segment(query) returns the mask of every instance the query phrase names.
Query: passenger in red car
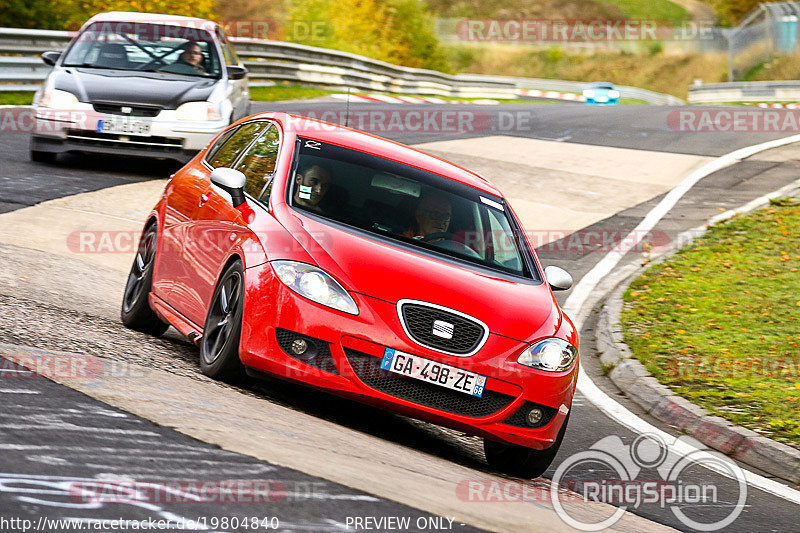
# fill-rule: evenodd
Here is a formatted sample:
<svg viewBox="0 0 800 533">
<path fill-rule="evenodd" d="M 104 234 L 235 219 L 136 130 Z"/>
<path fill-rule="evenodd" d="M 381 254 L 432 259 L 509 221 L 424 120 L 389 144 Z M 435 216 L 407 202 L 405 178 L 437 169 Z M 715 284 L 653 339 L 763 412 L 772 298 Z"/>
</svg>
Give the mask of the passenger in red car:
<svg viewBox="0 0 800 533">
<path fill-rule="evenodd" d="M 320 165 L 315 164 L 303 169 L 298 170 L 295 177 L 297 184 L 294 195 L 294 204 L 316 212 L 321 212 L 320 203 L 329 189 L 331 181 L 331 174 L 329 170 Z"/>
<path fill-rule="evenodd" d="M 433 192 L 422 196 L 414 212 L 413 221 L 412 226 L 403 235 L 413 238 L 423 238 L 440 233 L 447 233 L 449 227 L 452 214 L 452 208 L 449 200 L 442 194 Z"/>
</svg>

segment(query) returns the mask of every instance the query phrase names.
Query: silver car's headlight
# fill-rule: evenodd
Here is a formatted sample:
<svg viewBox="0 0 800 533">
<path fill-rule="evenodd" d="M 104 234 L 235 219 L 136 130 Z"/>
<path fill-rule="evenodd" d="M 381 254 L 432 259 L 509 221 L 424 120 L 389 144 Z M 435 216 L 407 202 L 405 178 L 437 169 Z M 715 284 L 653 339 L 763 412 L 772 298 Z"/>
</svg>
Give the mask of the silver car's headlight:
<svg viewBox="0 0 800 533">
<path fill-rule="evenodd" d="M 176 110 L 175 115 L 178 120 L 197 121 L 215 121 L 220 120 L 221 116 L 218 105 L 211 102 L 199 101 L 189 102 L 180 105 Z"/>
<path fill-rule="evenodd" d="M 72 110 L 77 108 L 79 104 L 78 98 L 73 94 L 66 91 L 55 89 L 45 90 L 39 101 L 39 105 L 42 107 L 63 110 Z"/>
<path fill-rule="evenodd" d="M 311 300 L 326 306 L 354 315 L 359 313 L 357 306 L 354 301 L 344 288 L 332 277 L 320 268 L 309 264 L 284 260 L 271 262 L 272 267 L 280 280 L 293 291 Z"/>
<path fill-rule="evenodd" d="M 517 362 L 522 365 L 541 370 L 556 372 L 560 372 L 566 370 L 571 367 L 577 355 L 577 349 L 565 340 L 557 338 L 549 338 L 537 342 L 525 350 L 519 357 Z"/>
<path fill-rule="evenodd" d="M 619 98 L 620 96 L 620 92 L 616 90 L 612 90 L 608 91 L 608 96 L 611 98 Z"/>
</svg>

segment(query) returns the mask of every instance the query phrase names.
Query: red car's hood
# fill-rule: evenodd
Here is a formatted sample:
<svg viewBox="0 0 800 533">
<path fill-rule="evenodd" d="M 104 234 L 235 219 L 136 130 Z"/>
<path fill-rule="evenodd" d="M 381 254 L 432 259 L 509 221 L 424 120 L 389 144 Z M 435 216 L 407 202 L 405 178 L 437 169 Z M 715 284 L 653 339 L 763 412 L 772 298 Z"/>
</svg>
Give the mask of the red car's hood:
<svg viewBox="0 0 800 533">
<path fill-rule="evenodd" d="M 514 282 L 403 249 L 389 244 L 350 233 L 307 218 L 290 215 L 286 227 L 309 256 L 309 260 L 331 274 L 349 291 L 377 298 L 394 303 L 402 299 L 414 299 L 442 305 L 467 314 L 485 322 L 491 332 L 526 342 L 534 338 L 554 334 L 560 326 L 561 315 L 552 293 L 546 283 L 535 284 Z"/>
</svg>

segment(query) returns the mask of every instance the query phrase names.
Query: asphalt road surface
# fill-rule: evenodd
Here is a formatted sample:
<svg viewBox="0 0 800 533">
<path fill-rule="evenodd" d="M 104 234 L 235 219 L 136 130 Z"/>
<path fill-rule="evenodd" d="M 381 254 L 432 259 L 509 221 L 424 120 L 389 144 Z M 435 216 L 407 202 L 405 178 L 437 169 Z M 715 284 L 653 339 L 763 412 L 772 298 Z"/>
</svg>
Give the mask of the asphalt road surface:
<svg viewBox="0 0 800 533">
<path fill-rule="evenodd" d="M 0 357 L 0 396 L 3 400 L 0 445 L 0 507 L 7 525 L 0 524 L 1 531 L 17 531 L 10 520 L 38 525 L 40 532 L 72 529 L 78 524 L 94 525 L 96 520 L 165 521 L 166 529 L 237 531 L 346 531 L 360 517 L 402 517 L 413 531 L 427 531 L 444 519 L 408 507 L 305 474 L 211 446 L 106 405 L 83 394 L 43 378 Z M 454 521 L 452 531 L 478 531 Z M 62 527 L 68 521 L 73 527 Z"/>
<path fill-rule="evenodd" d="M 34 502 L 22 492 L 25 487 L 57 484 L 61 493 L 47 495 L 48 502 L 70 500 L 63 487 L 109 472 L 128 480 L 164 480 L 168 467 L 171 479 L 199 480 L 219 478 L 219 466 L 234 479 L 273 479 L 291 488 L 301 483 L 320 483 L 319 495 L 340 495 L 340 499 L 322 497 L 276 503 L 274 513 L 288 529 L 322 530 L 341 526 L 343 520 L 369 508 L 369 515 L 427 517 L 423 513 L 328 482 L 211 447 L 106 406 L 76 392 L 43 379 L 29 379 L 24 386 L 30 393 L 2 392 L 3 403 L 0 466 L 0 507 L 17 509 L 20 516 L 114 517 L 124 510 L 129 518 L 154 514 L 154 507 L 115 504 L 72 508 Z M 377 134 L 408 144 L 491 135 L 510 135 L 573 143 L 618 147 L 712 156 L 718 156 L 738 148 L 783 136 L 774 134 L 723 134 L 675 132 L 668 127 L 668 116 L 675 108 L 628 106 L 601 108 L 567 104 L 563 105 L 437 106 L 351 105 L 350 112 L 481 112 L 484 127 L 463 131 L 412 132 L 388 129 Z M 170 163 L 105 157 L 66 156 L 54 166 L 29 162 L 27 138 L 21 134 L 4 133 L 0 137 L 0 211 L 10 211 L 42 201 L 141 180 L 166 177 L 178 167 Z M 249 389 L 270 401 L 284 402 L 299 410 L 335 420 L 344 427 L 380 436 L 482 471 L 486 469 L 478 452 L 448 434 L 412 423 L 387 424 L 377 411 L 353 408 L 351 401 L 326 397 L 321 407 L 318 394 L 303 396 L 290 384 L 266 388 L 254 383 Z M 691 191 L 656 228 L 673 238 L 681 231 L 698 225 L 724 208 L 733 208 L 796 179 L 798 169 L 792 162 L 747 161 L 712 174 Z M 641 442 L 640 436 L 615 422 L 578 393 L 572 418 L 562 449 L 546 477 L 551 477 L 561 461 L 593 446 L 604 437 L 616 438 L 623 448 Z M 797 531 L 800 507 L 775 495 L 748 486 L 745 507 L 725 531 Z M 691 519 L 708 523 L 723 519 L 735 510 L 741 488 L 736 481 L 700 467 L 689 467 L 680 477 L 687 486 L 714 487 L 718 495 L 713 505 L 685 502 L 678 507 Z M 556 243 L 538 250 L 543 263 L 564 266 L 579 280 L 603 255 L 583 248 L 574 251 Z M 602 377 L 593 355 L 592 319 L 583 326 L 581 351 L 584 367 L 600 387 L 632 411 L 669 433 L 671 428 L 650 419 L 624 398 Z M 644 503 L 628 511 L 680 530 L 692 530 L 671 507 Z M 342 112 L 347 104 L 327 101 L 286 104 L 254 103 L 254 111 L 289 110 L 306 113 Z M 660 198 L 655 198 L 595 224 L 597 228 L 632 229 Z M 568 479 L 573 481 L 613 479 L 618 476 L 604 464 L 579 464 Z M 221 505 L 203 510 L 205 515 L 247 516 L 246 506 Z M 194 511 L 191 504 L 160 506 L 158 512 L 190 517 Z M 656 469 L 644 466 L 637 479 L 658 482 L 661 478 Z M 0 384 L 3 391 L 20 387 L 7 371 Z M 187 350 L 178 340 L 172 340 L 176 350 Z M 624 262 L 640 260 L 633 253 Z M 22 311 L 27 305 L 16 301 Z"/>
</svg>

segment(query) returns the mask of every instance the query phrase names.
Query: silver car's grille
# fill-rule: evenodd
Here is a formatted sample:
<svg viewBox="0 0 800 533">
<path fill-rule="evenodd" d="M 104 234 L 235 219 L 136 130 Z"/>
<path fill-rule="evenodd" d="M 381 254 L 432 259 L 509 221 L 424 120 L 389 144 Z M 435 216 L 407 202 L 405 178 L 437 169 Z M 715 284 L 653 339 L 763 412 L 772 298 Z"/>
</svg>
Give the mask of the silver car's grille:
<svg viewBox="0 0 800 533">
<path fill-rule="evenodd" d="M 121 104 L 99 103 L 94 103 L 93 106 L 94 110 L 100 113 L 136 117 L 155 117 L 161 112 L 162 108 L 154 106 L 129 105 Z M 122 110 L 126 107 L 125 111 Z"/>
</svg>

